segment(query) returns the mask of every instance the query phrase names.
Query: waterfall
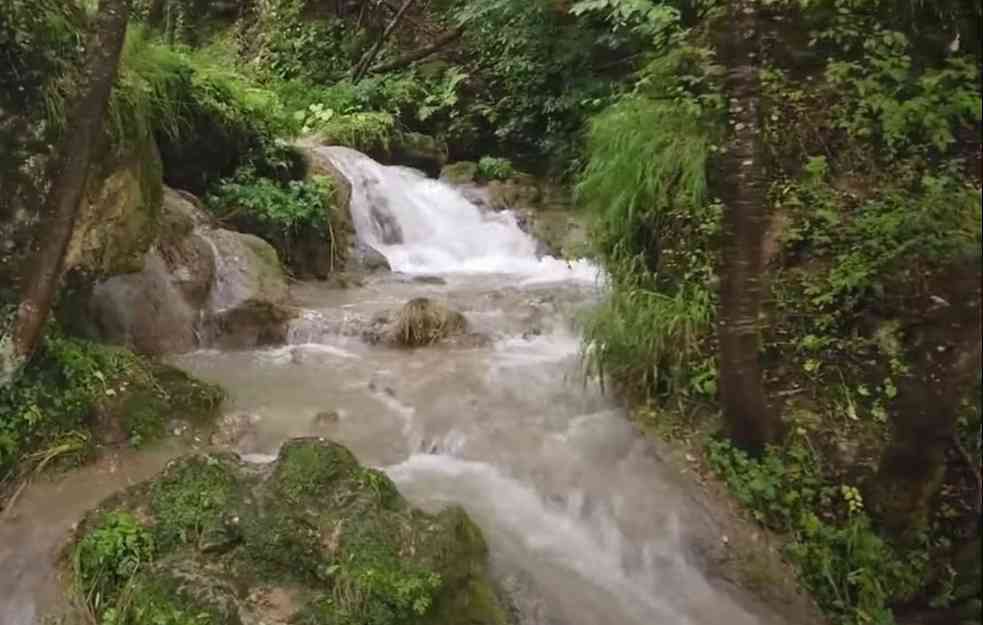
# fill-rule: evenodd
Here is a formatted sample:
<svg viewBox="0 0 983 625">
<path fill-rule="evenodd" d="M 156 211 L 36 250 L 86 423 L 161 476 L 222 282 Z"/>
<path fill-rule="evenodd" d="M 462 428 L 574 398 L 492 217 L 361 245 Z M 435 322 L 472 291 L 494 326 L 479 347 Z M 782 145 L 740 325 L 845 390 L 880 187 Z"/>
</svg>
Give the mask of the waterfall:
<svg viewBox="0 0 983 625">
<path fill-rule="evenodd" d="M 481 273 L 515 274 L 525 281 L 595 281 L 598 275 L 597 267 L 584 259 L 570 262 L 550 257 L 537 257 L 537 241 L 520 228 L 512 211 L 482 211 L 451 186 L 408 168 L 381 165 L 362 153 L 343 147 L 320 147 L 320 153 L 330 159 L 352 184 L 351 212 L 359 242 L 381 251 L 395 271 L 418 274 Z"/>
</svg>

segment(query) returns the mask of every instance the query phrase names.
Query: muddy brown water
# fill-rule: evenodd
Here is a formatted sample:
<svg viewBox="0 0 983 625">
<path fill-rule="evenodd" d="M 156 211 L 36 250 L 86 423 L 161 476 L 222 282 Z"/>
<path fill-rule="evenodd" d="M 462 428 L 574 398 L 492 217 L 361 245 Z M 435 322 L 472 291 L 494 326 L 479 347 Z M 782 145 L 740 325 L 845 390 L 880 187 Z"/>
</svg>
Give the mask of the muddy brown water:
<svg viewBox="0 0 983 625">
<path fill-rule="evenodd" d="M 494 573 L 514 599 L 522 625 L 777 625 L 783 622 L 748 598 L 711 581 L 704 552 L 721 537 L 703 508 L 688 492 L 689 487 L 627 420 L 622 410 L 582 375 L 575 318 L 598 299 L 602 287 L 590 265 L 535 258 L 535 244 L 519 232 L 508 216 L 483 214 L 450 189 L 405 170 L 385 168 L 349 151 L 331 154 L 354 183 L 354 210 L 361 240 L 378 245 L 400 272 L 369 278 L 363 286 L 342 290 L 319 284 L 295 284 L 290 297 L 307 312 L 292 325 L 289 345 L 248 351 L 200 351 L 170 359 L 175 365 L 229 390 L 225 413 L 252 425 L 231 443 L 248 461 L 269 462 L 287 437 L 319 435 L 348 445 L 364 464 L 383 468 L 413 504 L 433 510 L 452 503 L 462 504 L 487 534 Z M 29 625 L 58 596 L 53 564 L 59 546 L 82 513 L 112 492 L 151 475 L 183 447 L 175 443 L 154 450 L 122 453 L 54 481 L 40 481 L 25 492 L 13 518 L 0 524 L 0 624 Z M 412 350 L 369 344 L 359 336 L 375 316 L 420 296 L 435 298 L 464 313 L 482 341 Z M 373 239 L 369 206 L 375 193 L 385 193 L 388 209 L 410 239 L 393 246 Z M 442 238 L 458 237 L 442 248 Z"/>
</svg>

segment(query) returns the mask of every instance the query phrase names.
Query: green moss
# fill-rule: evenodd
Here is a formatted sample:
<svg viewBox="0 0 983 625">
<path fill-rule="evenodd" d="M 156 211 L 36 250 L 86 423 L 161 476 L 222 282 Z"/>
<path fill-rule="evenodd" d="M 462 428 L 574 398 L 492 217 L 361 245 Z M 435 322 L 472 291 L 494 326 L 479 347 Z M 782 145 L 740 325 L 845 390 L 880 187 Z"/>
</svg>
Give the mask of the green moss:
<svg viewBox="0 0 983 625">
<path fill-rule="evenodd" d="M 470 161 L 462 161 L 446 165 L 441 171 L 440 177 L 452 184 L 465 184 L 474 182 L 478 175 L 478 164 Z"/>
<path fill-rule="evenodd" d="M 151 569 L 137 578 L 126 602 L 121 604 L 121 611 L 112 610 L 119 615 L 121 625 L 241 625 L 234 598 L 234 589 L 199 571 L 194 566 L 172 567 L 166 562 Z M 107 619 L 102 622 L 116 622 Z"/>
<path fill-rule="evenodd" d="M 154 530 L 157 543 L 163 553 L 186 544 L 195 544 L 206 529 L 224 524 L 223 513 L 235 507 L 241 499 L 232 459 L 222 456 L 193 456 L 172 464 L 155 483 L 151 492 L 150 503 L 156 522 Z"/>
<path fill-rule="evenodd" d="M 293 502 L 299 502 L 306 498 L 328 496 L 341 478 L 349 477 L 358 464 L 349 450 L 335 443 L 312 444 L 308 441 L 301 440 L 291 442 L 284 446 L 280 456 L 281 460 L 274 476 L 274 488 L 287 499 Z"/>
<path fill-rule="evenodd" d="M 261 514 L 250 514 L 242 519 L 242 532 L 245 545 L 244 550 L 238 556 L 235 566 L 239 579 L 265 579 L 281 582 L 287 580 L 317 584 L 322 583 L 327 577 L 329 562 L 322 553 L 321 532 L 316 520 L 309 517 L 293 515 L 285 511 L 267 511 Z"/>
<path fill-rule="evenodd" d="M 155 364 L 153 373 L 159 388 L 162 392 L 172 414 L 193 422 L 203 422 L 214 418 L 225 397 L 225 391 L 220 387 L 200 381 L 178 369 L 167 365 Z"/>
</svg>

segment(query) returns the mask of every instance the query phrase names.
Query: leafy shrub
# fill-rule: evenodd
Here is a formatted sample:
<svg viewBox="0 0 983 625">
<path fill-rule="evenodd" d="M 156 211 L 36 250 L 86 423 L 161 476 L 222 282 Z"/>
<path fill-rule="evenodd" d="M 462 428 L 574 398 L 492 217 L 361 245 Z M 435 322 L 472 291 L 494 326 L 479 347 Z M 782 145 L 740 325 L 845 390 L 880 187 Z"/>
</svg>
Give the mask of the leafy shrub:
<svg viewBox="0 0 983 625">
<path fill-rule="evenodd" d="M 321 136 L 323 141 L 336 145 L 346 146 L 367 153 L 371 153 L 388 150 L 395 130 L 395 121 L 392 115 L 387 113 L 371 112 L 357 112 L 344 115 L 325 113 L 313 128 Z"/>
<path fill-rule="evenodd" d="M 7 0 L 0 15 L 0 47 L 4 52 L 0 57 L 0 105 L 29 112 L 31 106 L 40 102 L 47 110 L 49 122 L 62 118 L 67 85 L 57 80 L 78 62 L 81 50 L 79 40 L 85 26 L 83 15 L 73 3 L 56 0 Z"/>
<path fill-rule="evenodd" d="M 818 461 L 804 436 L 794 440 L 784 448 L 772 448 L 760 459 L 753 459 L 721 439 L 708 442 L 707 455 L 711 467 L 728 485 L 732 493 L 751 510 L 758 521 L 774 529 L 791 534 L 785 551 L 798 569 L 801 580 L 838 625 L 894 625 L 890 604 L 909 599 L 925 583 L 927 556 L 925 550 L 917 549 L 904 556 L 878 536 L 863 508 L 863 500 L 857 488 L 829 483 L 820 472 Z"/>
<path fill-rule="evenodd" d="M 104 515 L 97 526 L 89 531 L 75 547 L 73 560 L 74 570 L 81 597 L 96 614 L 114 603 L 116 597 L 143 566 L 149 564 L 155 555 L 155 545 L 152 534 L 130 514 L 123 512 L 112 512 Z"/>
<path fill-rule="evenodd" d="M 478 176 L 485 180 L 505 180 L 511 178 L 517 173 L 510 160 L 505 158 L 486 156 L 481 158 L 478 164 Z"/>
<path fill-rule="evenodd" d="M 983 121 L 978 64 L 970 57 L 959 56 L 948 58 L 943 66 L 918 71 L 912 58 L 909 39 L 901 32 L 881 31 L 868 36 L 864 44 L 865 56 L 859 60 L 834 61 L 828 65 L 827 75 L 830 85 L 839 96 L 838 124 L 856 137 L 865 138 L 876 134 L 892 150 L 927 144 L 940 151 L 946 150 L 955 140 L 953 129 L 961 125 L 970 125 Z"/>
<path fill-rule="evenodd" d="M 297 242 L 303 239 L 312 239 L 327 247 L 333 238 L 332 224 L 335 190 L 329 178 L 317 177 L 311 181 L 293 180 L 283 183 L 257 175 L 254 169 L 248 167 L 239 170 L 233 178 L 223 180 L 206 198 L 207 205 L 220 218 L 233 221 L 238 228 L 264 238 L 275 246 L 288 266 L 294 265 Z"/>
<path fill-rule="evenodd" d="M 837 320 L 847 320 L 869 297 L 882 295 L 890 284 L 911 269 L 915 257 L 921 270 L 930 271 L 961 255 L 979 253 L 981 237 L 981 190 L 960 183 L 954 172 L 943 169 L 935 175 L 923 174 L 899 161 L 892 180 L 878 181 L 881 190 L 851 211 L 852 200 L 827 182 L 828 165 L 822 157 L 813 159 L 806 167 L 806 176 L 801 184 L 782 186 L 777 202 L 793 217 L 783 236 L 787 255 L 808 254 L 814 257 L 826 257 L 833 261 L 825 271 L 811 273 L 804 287 L 805 301 L 793 302 L 797 307 L 809 307 L 814 314 L 831 315 Z"/>
</svg>

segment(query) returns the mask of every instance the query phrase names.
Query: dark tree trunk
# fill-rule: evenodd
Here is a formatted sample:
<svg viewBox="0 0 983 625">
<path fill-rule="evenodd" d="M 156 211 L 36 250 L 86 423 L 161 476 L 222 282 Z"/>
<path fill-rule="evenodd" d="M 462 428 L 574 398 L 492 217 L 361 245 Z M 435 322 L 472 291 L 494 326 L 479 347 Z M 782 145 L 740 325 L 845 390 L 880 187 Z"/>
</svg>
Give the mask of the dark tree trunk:
<svg viewBox="0 0 983 625">
<path fill-rule="evenodd" d="M 929 525 L 932 501 L 943 481 L 946 465 L 946 453 L 953 445 L 962 400 L 974 391 L 981 366 L 980 276 L 978 258 L 952 268 L 940 279 L 935 291 L 946 303 L 925 303 L 926 312 L 919 314 L 918 325 L 908 330 L 906 342 L 911 371 L 897 384 L 899 391 L 897 408 L 892 420 L 893 429 L 892 440 L 882 456 L 871 498 L 883 524 L 902 539 Z"/>
<path fill-rule="evenodd" d="M 735 445 L 752 453 L 759 453 L 770 443 L 777 441 L 784 434 L 780 416 L 769 407 L 765 395 L 759 358 L 760 346 L 759 316 L 763 273 L 762 248 L 767 216 L 766 170 L 760 132 L 758 46 L 759 41 L 757 8 L 755 0 L 736 0 L 731 2 L 727 22 L 719 25 L 719 59 L 727 68 L 725 90 L 729 103 L 729 139 L 720 162 L 719 195 L 725 206 L 723 254 L 721 268 L 719 337 L 720 347 L 719 373 L 723 414 L 728 433 Z"/>
<path fill-rule="evenodd" d="M 52 185 L 45 204 L 43 236 L 39 237 L 35 263 L 29 270 L 25 290 L 18 311 L 14 335 L 14 349 L 19 358 L 26 359 L 34 350 L 52 305 L 62 273 L 64 259 L 73 231 L 95 148 L 100 142 L 112 87 L 126 33 L 128 8 L 126 0 L 101 0 L 94 35 L 88 46 L 89 53 L 83 69 L 82 91 L 67 120 L 66 131 L 60 147 Z"/>
<path fill-rule="evenodd" d="M 354 70 L 353 75 L 353 82 L 358 83 L 366 74 L 385 43 L 398 26 L 403 17 L 410 7 L 414 4 L 415 0 L 405 0 L 390 22 L 374 45 L 367 51 Z"/>
</svg>

